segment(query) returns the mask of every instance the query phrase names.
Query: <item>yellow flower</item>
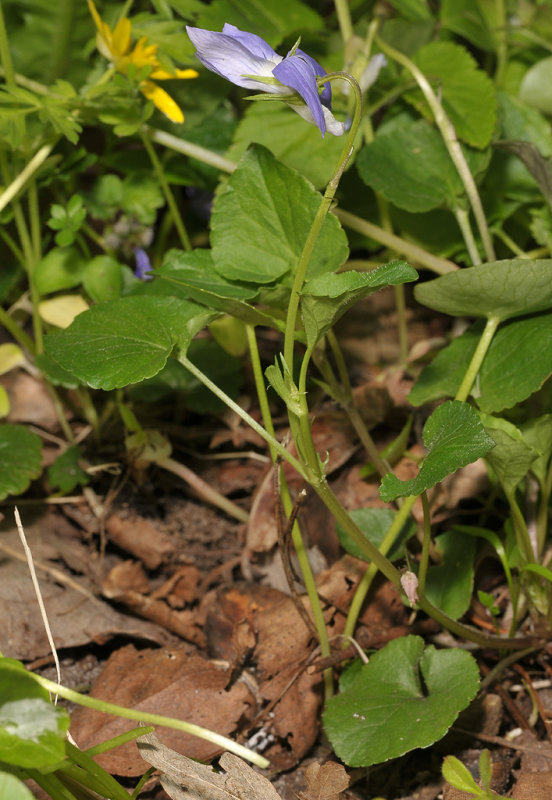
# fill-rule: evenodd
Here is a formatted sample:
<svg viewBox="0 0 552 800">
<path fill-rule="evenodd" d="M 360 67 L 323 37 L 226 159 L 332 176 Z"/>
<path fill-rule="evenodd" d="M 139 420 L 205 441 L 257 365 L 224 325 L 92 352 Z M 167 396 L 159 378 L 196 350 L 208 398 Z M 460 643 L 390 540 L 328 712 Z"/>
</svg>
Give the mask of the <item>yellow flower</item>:
<svg viewBox="0 0 552 800">
<path fill-rule="evenodd" d="M 114 68 L 119 72 L 126 74 L 130 65 L 134 66 L 138 72 L 145 67 L 152 67 L 148 78 L 140 82 L 139 88 L 142 94 L 173 122 L 181 123 L 184 119 L 183 113 L 177 104 L 166 91 L 156 84 L 155 80 L 188 79 L 198 77 L 197 71 L 192 69 L 176 70 L 174 74 L 165 70 L 157 57 L 158 46 L 154 44 L 146 44 L 146 37 L 141 38 L 132 49 L 131 34 L 131 21 L 125 17 L 120 19 L 113 30 L 100 17 L 93 1 L 88 0 L 89 9 L 97 29 L 97 47 L 101 54 L 112 63 Z"/>
</svg>

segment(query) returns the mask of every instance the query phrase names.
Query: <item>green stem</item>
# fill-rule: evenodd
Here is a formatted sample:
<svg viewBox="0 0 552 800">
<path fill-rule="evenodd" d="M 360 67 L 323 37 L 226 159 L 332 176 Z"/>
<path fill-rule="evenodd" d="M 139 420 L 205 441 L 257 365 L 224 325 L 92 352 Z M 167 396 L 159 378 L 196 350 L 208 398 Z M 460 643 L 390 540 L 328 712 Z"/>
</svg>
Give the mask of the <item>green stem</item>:
<svg viewBox="0 0 552 800">
<path fill-rule="evenodd" d="M 184 224 L 169 184 L 167 180 L 161 163 L 146 131 L 141 131 L 141 138 L 150 159 L 169 208 L 183 248 L 186 250 L 191 250 L 191 244 Z"/>
<path fill-rule="evenodd" d="M 306 480 L 308 480 L 304 469 L 301 464 L 275 437 L 270 434 L 252 417 L 190 361 L 183 353 L 179 353 L 177 357 L 179 362 L 187 369 L 242 419 L 271 446 L 284 460 L 288 461 L 301 476 Z"/>
<path fill-rule="evenodd" d="M 335 0 L 335 7 L 341 34 L 344 46 L 346 47 L 348 43 L 353 36 L 353 28 L 348 4 L 348 0 Z"/>
<path fill-rule="evenodd" d="M 495 0 L 495 4 L 497 20 L 497 24 L 494 33 L 497 39 L 497 47 L 496 51 L 497 57 L 497 61 L 495 73 L 495 83 L 497 88 L 501 88 L 504 80 L 508 59 L 507 23 L 505 3 L 504 0 Z"/>
<path fill-rule="evenodd" d="M 4 308 L 0 307 L 0 323 L 12 336 L 18 343 L 23 348 L 33 355 L 35 354 L 35 345 L 31 338 L 21 329 Z"/>
<path fill-rule="evenodd" d="M 362 99 L 358 83 L 350 76 L 345 73 L 335 73 L 324 77 L 324 81 L 341 78 L 347 81 L 356 99 L 353 120 L 335 170 L 333 175 L 329 182 L 306 239 L 295 273 L 289 301 L 284 340 L 284 358 L 292 375 L 293 373 L 293 351 L 295 339 L 295 333 L 301 292 L 312 253 L 325 219 L 335 195 L 340 179 L 352 153 L 353 145 L 360 120 L 362 108 Z"/>
<path fill-rule="evenodd" d="M 36 181 L 34 178 L 29 182 L 28 195 L 28 203 L 30 226 L 30 234 L 33 247 L 34 263 L 36 264 L 41 260 L 42 254 L 42 245 L 41 234 L 39 201 Z"/>
<path fill-rule="evenodd" d="M 144 722 L 153 725 L 160 725 L 182 731 L 186 733 L 211 742 L 253 763 L 262 768 L 266 768 L 269 762 L 263 757 L 222 735 L 195 724 L 172 718 L 135 709 L 131 709 L 116 705 L 112 703 L 84 695 L 47 679 L 34 673 L 29 673 L 43 688 L 70 701 L 92 709 L 124 718 Z"/>
<path fill-rule="evenodd" d="M 504 490 L 509 503 L 511 512 L 512 520 L 518 546 L 527 563 L 535 563 L 537 556 L 534 550 L 524 517 L 515 498 L 514 492 Z"/>
<path fill-rule="evenodd" d="M 0 196 L 0 212 L 4 209 L 16 196 L 25 186 L 51 153 L 54 147 L 56 142 L 42 146 L 26 165 L 24 168 L 8 186 L 4 190 Z"/>
<path fill-rule="evenodd" d="M 268 434 L 275 439 L 275 432 L 271 414 L 259 352 L 254 326 L 246 323 L 245 327 L 250 356 L 259 405 L 264 426 Z M 272 462 L 275 464 L 277 459 L 277 452 L 269 441 L 269 450 Z"/>
<path fill-rule="evenodd" d="M 348 613 L 344 630 L 344 636 L 348 636 L 353 637 L 357 622 L 359 616 L 366 597 L 373 581 L 378 571 L 378 567 L 373 563 L 371 563 L 358 585 L 352 600 Z M 399 534 L 406 522 L 416 499 L 415 496 L 411 498 L 407 498 L 395 516 L 379 547 L 379 552 L 385 557 L 393 546 Z"/>
<path fill-rule="evenodd" d="M 429 504 L 426 490 L 421 495 L 423 510 L 423 517 L 424 521 L 423 528 L 423 541 L 418 573 L 418 591 L 419 595 L 424 595 L 425 591 L 431 541 L 431 518 Z"/>
<path fill-rule="evenodd" d="M 205 148 L 160 130 L 150 128 L 148 131 L 151 140 L 166 147 L 175 151 L 196 159 L 227 173 L 231 174 L 237 168 L 237 163 L 225 158 L 214 152 Z"/>
<path fill-rule="evenodd" d="M 471 390 L 485 356 L 494 336 L 500 320 L 498 317 L 489 317 L 473 356 L 456 395 L 455 399 L 460 401 L 465 402 Z"/>
<path fill-rule="evenodd" d="M 435 256 L 422 248 L 397 236 L 370 222 L 342 209 L 337 208 L 332 211 L 345 226 L 372 239 L 438 274 L 443 275 L 457 270 L 458 266 L 449 260 Z"/>
<path fill-rule="evenodd" d="M 0 235 L 7 246 L 11 251 L 14 256 L 19 262 L 23 269 L 25 268 L 25 261 L 23 253 L 12 237 L 7 231 L 0 227 Z"/>
<path fill-rule="evenodd" d="M 466 209 L 455 207 L 454 213 L 461 231 L 472 265 L 476 266 L 482 263 L 481 259 L 469 220 L 469 215 Z"/>
<path fill-rule="evenodd" d="M 541 495 L 537 520 L 537 534 L 538 552 L 540 557 L 543 553 L 546 540 L 548 523 L 549 503 L 552 492 L 552 460 L 541 489 Z"/>
<path fill-rule="evenodd" d="M 58 0 L 56 8 L 55 30 L 56 32 L 55 47 L 52 48 L 52 54 L 47 82 L 50 83 L 64 76 L 67 70 L 69 60 L 71 37 L 74 28 L 75 20 L 76 5 L 75 0 Z"/>
<path fill-rule="evenodd" d="M 462 181 L 477 223 L 487 260 L 493 262 L 496 258 L 486 219 L 477 188 L 452 124 L 426 77 L 413 61 L 378 37 L 376 41 L 382 52 L 404 67 L 413 75 L 431 110 L 441 133 L 445 145 Z"/>
<path fill-rule="evenodd" d="M 11 88 L 15 87 L 15 76 L 7 32 L 5 22 L 1 0 L 0 1 L 0 58 L 4 71 L 7 87 Z"/>
<path fill-rule="evenodd" d="M 342 387 L 337 386 L 337 382 L 331 373 L 331 366 L 326 363 L 327 372 L 323 373 L 330 386 L 335 392 L 335 398 L 343 407 L 368 455 L 381 477 L 385 476 L 390 470 L 382 458 L 354 402 L 353 394 L 341 348 L 334 333 L 331 329 L 326 336 L 336 363 Z"/>
<path fill-rule="evenodd" d="M 67 441 L 73 445 L 75 442 L 75 437 L 65 415 L 62 404 L 56 389 L 47 379 L 44 383 L 47 393 L 49 394 L 55 409 L 58 420 L 63 433 Z"/>
</svg>

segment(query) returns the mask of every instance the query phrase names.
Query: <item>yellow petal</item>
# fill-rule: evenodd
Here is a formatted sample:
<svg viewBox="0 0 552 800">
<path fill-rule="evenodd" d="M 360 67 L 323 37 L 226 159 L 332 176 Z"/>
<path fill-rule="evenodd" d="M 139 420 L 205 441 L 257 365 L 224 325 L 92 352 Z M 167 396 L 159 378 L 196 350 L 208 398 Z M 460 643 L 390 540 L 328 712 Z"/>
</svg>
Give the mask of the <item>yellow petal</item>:
<svg viewBox="0 0 552 800">
<path fill-rule="evenodd" d="M 69 326 L 75 317 L 82 312 L 88 309 L 88 305 L 84 299 L 79 295 L 60 295 L 51 299 L 45 300 L 39 303 L 39 312 L 42 319 L 46 322 L 61 328 L 65 328 Z"/>
<path fill-rule="evenodd" d="M 153 81 L 148 80 L 141 83 L 140 90 L 145 97 L 153 102 L 154 105 L 173 122 L 178 123 L 182 123 L 184 119 L 184 115 L 177 104 L 164 89 L 157 86 Z"/>
<path fill-rule="evenodd" d="M 88 0 L 88 7 L 97 29 L 97 30 L 102 33 L 103 23 L 93 1 L 94 0 Z"/>
<path fill-rule="evenodd" d="M 131 44 L 131 23 L 129 19 L 123 16 L 118 22 L 112 34 L 112 47 L 113 57 L 116 58 L 124 56 L 129 52 Z"/>
<path fill-rule="evenodd" d="M 5 417 L 9 414 L 10 408 L 10 402 L 8 394 L 6 390 L 3 386 L 0 386 L 0 417 Z"/>
<path fill-rule="evenodd" d="M 193 69 L 188 69 L 182 70 L 178 69 L 173 73 L 169 72 L 162 67 L 153 71 L 152 72 L 150 77 L 155 80 L 184 79 L 189 79 L 198 77 L 198 72 Z"/>
<path fill-rule="evenodd" d="M 160 65 L 156 55 L 158 48 L 158 46 L 154 44 L 146 45 L 146 38 L 142 37 L 136 44 L 132 52 L 129 56 L 129 61 L 131 62 L 139 69 L 145 66 L 151 66 L 155 69 Z"/>
</svg>

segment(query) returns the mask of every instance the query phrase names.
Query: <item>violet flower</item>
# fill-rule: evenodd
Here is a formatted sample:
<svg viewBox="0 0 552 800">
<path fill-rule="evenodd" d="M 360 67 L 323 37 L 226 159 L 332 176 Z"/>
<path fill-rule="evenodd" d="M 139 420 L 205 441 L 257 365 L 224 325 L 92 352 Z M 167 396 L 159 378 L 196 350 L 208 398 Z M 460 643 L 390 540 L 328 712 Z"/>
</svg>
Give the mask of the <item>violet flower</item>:
<svg viewBox="0 0 552 800">
<path fill-rule="evenodd" d="M 297 48 L 292 49 L 285 58 L 279 55 L 259 36 L 242 31 L 227 22 L 221 32 L 213 31 L 187 26 L 187 32 L 196 49 L 196 56 L 206 68 L 237 85 L 249 89 L 260 90 L 266 93 L 288 95 L 292 90 L 302 97 L 303 104 L 296 98 L 282 97 L 306 121 L 318 126 L 323 137 L 326 131 L 338 136 L 344 133 L 345 125 L 335 119 L 331 111 L 331 89 L 328 82 L 319 95 L 317 78 L 326 74 L 325 70 L 310 56 Z"/>
<path fill-rule="evenodd" d="M 138 279 L 144 281 L 152 279 L 152 275 L 149 274 L 152 269 L 152 266 L 148 255 L 144 249 L 140 247 L 136 247 L 134 250 L 134 254 L 136 261 L 136 267 L 134 274 Z"/>
</svg>

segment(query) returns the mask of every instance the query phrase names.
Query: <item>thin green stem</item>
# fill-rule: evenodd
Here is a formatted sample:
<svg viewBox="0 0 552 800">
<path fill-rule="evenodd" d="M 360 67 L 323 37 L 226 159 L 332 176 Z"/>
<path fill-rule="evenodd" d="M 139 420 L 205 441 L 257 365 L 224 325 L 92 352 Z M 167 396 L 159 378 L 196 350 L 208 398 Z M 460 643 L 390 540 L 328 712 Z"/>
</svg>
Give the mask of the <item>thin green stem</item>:
<svg viewBox="0 0 552 800">
<path fill-rule="evenodd" d="M 25 268 L 25 262 L 23 253 L 20 247 L 16 243 L 11 235 L 7 231 L 0 227 L 0 235 L 4 242 L 11 251 L 14 256 L 19 262 L 22 267 Z"/>
<path fill-rule="evenodd" d="M 335 7 L 343 43 L 345 47 L 352 37 L 354 32 L 348 4 L 348 0 L 334 0 Z"/>
<path fill-rule="evenodd" d="M 395 305 L 397 314 L 399 341 L 399 352 L 400 366 L 405 367 L 407 363 L 408 355 L 408 333 L 406 315 L 405 288 L 403 284 L 393 286 Z"/>
<path fill-rule="evenodd" d="M 497 25 L 494 34 L 497 40 L 497 49 L 496 47 L 497 60 L 495 74 L 495 83 L 497 88 L 501 88 L 504 81 L 505 73 L 507 67 L 508 57 L 507 23 L 505 3 L 505 0 L 495 0 L 495 5 L 497 21 Z"/>
<path fill-rule="evenodd" d="M 468 211 L 459 207 L 455 207 L 454 213 L 461 231 L 472 265 L 476 266 L 482 263 L 481 257 L 471 228 Z"/>
<path fill-rule="evenodd" d="M 253 763 L 262 768 L 266 768 L 269 762 L 263 757 L 222 735 L 195 724 L 172 718 L 135 709 L 131 709 L 116 705 L 112 703 L 84 695 L 47 679 L 34 673 L 29 673 L 43 688 L 70 701 L 92 709 L 124 718 L 144 722 L 153 725 L 159 725 L 182 731 L 186 733 L 211 742 Z"/>
<path fill-rule="evenodd" d="M 34 263 L 36 264 L 41 260 L 42 254 L 42 248 L 39 201 L 36 181 L 33 177 L 29 183 L 28 192 L 28 203 L 30 226 L 30 232 L 33 249 Z"/>
<path fill-rule="evenodd" d="M 406 257 L 410 260 L 433 271 L 439 275 L 443 275 L 457 270 L 458 266 L 452 261 L 435 256 L 422 248 L 395 235 L 374 224 L 347 211 L 338 208 L 332 211 L 345 226 L 372 239 Z"/>
<path fill-rule="evenodd" d="M 75 438 L 72 430 L 65 415 L 63 407 L 56 388 L 45 379 L 45 387 L 48 394 L 49 394 L 55 409 L 58 420 L 63 433 L 69 443 L 74 444 Z"/>
<path fill-rule="evenodd" d="M 445 145 L 462 181 L 476 220 L 487 260 L 492 262 L 496 258 L 485 215 L 477 188 L 452 124 L 426 77 L 411 59 L 399 51 L 393 48 L 384 41 L 379 36 L 376 41 L 382 52 L 404 67 L 413 75 L 431 110 L 441 133 Z"/>
<path fill-rule="evenodd" d="M 532 563 L 536 561 L 537 555 L 534 551 L 533 547 L 526 523 L 522 513 L 516 500 L 514 492 L 504 490 L 510 506 L 512 520 L 518 546 L 527 563 Z"/>
<path fill-rule="evenodd" d="M 348 613 L 344 630 L 344 636 L 353 636 L 361 610 L 372 583 L 378 571 L 378 567 L 373 563 L 371 563 L 358 585 L 352 600 Z M 387 556 L 408 518 L 416 498 L 414 496 L 405 500 L 386 533 L 379 547 L 379 551 L 383 556 Z"/>
<path fill-rule="evenodd" d="M 301 476 L 307 481 L 307 477 L 305 471 L 302 465 L 275 437 L 270 434 L 252 417 L 190 361 L 183 353 L 178 353 L 178 361 L 230 408 L 270 445 L 272 445 L 274 449 L 284 460 L 288 461 Z"/>
<path fill-rule="evenodd" d="M 0 0 L 0 60 L 2 64 L 8 88 L 13 88 L 15 85 L 15 76 L 7 32 L 5 24 L 2 3 Z"/>
<path fill-rule="evenodd" d="M 284 342 L 284 358 L 292 375 L 293 373 L 293 352 L 300 297 L 308 266 L 313 250 L 334 197 L 341 177 L 351 155 L 354 141 L 361 117 L 362 105 L 362 99 L 358 83 L 350 76 L 345 73 L 335 73 L 324 77 L 324 81 L 340 78 L 346 80 L 354 94 L 356 101 L 352 123 L 334 173 L 328 184 L 306 239 L 295 273 L 289 301 L 286 322 Z"/>
<path fill-rule="evenodd" d="M 31 338 L 21 329 L 4 308 L 0 307 L 0 323 L 11 335 L 19 345 L 33 355 L 35 354 L 35 345 Z"/>
<path fill-rule="evenodd" d="M 26 165 L 24 168 L 8 186 L 4 190 L 0 196 L 0 212 L 4 209 L 16 196 L 24 187 L 42 165 L 55 146 L 55 142 L 42 146 Z"/>
<path fill-rule="evenodd" d="M 473 356 L 456 395 L 455 399 L 460 401 L 465 402 L 471 390 L 488 349 L 491 343 L 497 328 L 500 321 L 499 317 L 489 317 Z"/>
<path fill-rule="evenodd" d="M 75 0 L 57 0 L 55 26 L 56 36 L 55 47 L 52 48 L 52 55 L 48 72 L 48 83 L 53 82 L 57 79 L 63 77 L 66 73 L 69 61 L 71 40 L 71 36 L 74 28 L 75 20 L 76 5 Z"/>
<path fill-rule="evenodd" d="M 426 490 L 421 495 L 423 510 L 423 541 L 418 573 L 418 593 L 422 596 L 425 592 L 426 581 L 429 559 L 431 540 L 431 518 L 429 504 Z"/>
<path fill-rule="evenodd" d="M 552 491 L 552 461 L 549 466 L 547 474 L 541 488 L 541 494 L 537 522 L 537 539 L 539 559 L 543 552 L 546 540 L 548 524 L 549 504 Z"/>
<path fill-rule="evenodd" d="M 275 439 L 275 432 L 271 414 L 259 352 L 254 326 L 246 323 L 245 327 L 250 356 L 259 405 L 264 426 L 268 434 Z M 273 464 L 275 464 L 277 459 L 277 453 L 272 444 L 269 442 L 269 450 Z"/>
<path fill-rule="evenodd" d="M 214 152 L 205 148 L 160 130 L 148 128 L 148 132 L 151 140 L 166 147 L 175 151 L 196 159 L 227 173 L 230 174 L 236 169 L 237 163 L 225 158 Z"/>
<path fill-rule="evenodd" d="M 152 144 L 148 134 L 145 130 L 140 133 L 142 141 L 150 159 L 153 167 L 169 208 L 183 248 L 186 250 L 191 250 L 191 244 L 185 226 L 178 208 L 168 181 L 165 175 L 162 165 Z"/>
</svg>

